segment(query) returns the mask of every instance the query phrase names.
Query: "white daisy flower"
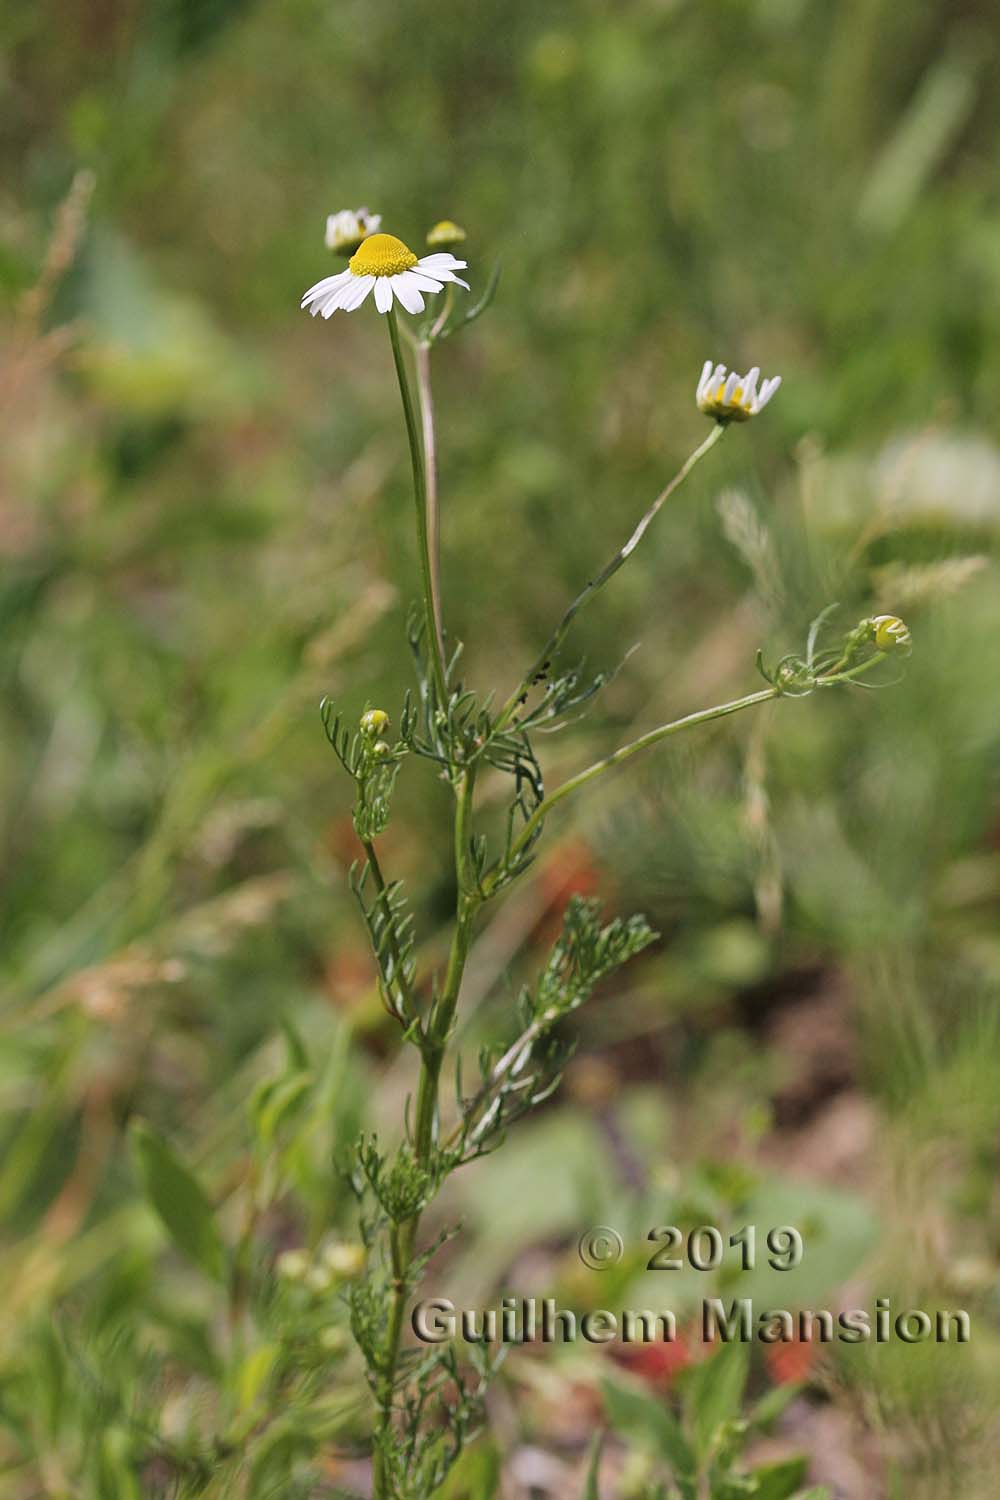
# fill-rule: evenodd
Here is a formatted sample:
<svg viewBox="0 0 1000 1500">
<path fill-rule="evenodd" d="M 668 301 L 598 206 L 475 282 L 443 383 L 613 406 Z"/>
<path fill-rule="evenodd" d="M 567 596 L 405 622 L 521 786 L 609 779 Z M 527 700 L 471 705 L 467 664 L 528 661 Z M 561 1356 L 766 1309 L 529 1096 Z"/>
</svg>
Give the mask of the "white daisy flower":
<svg viewBox="0 0 1000 1500">
<path fill-rule="evenodd" d="M 338 213 L 327 215 L 325 241 L 327 248 L 336 253 L 346 256 L 351 254 L 357 249 L 364 239 L 378 231 L 381 223 L 381 215 L 373 214 L 366 208 L 360 208 L 356 210 L 343 210 Z"/>
<path fill-rule="evenodd" d="M 387 313 L 396 299 L 409 314 L 421 313 L 424 308 L 424 293 L 439 293 L 446 282 L 453 282 L 468 289 L 468 284 L 454 273 L 468 264 L 449 253 L 438 253 L 419 258 L 397 237 L 383 233 L 376 233 L 365 239 L 349 261 L 348 269 L 337 275 L 325 278 L 309 289 L 302 300 L 302 307 L 328 318 L 338 309 L 352 311 L 361 306 L 373 290 L 376 307 L 380 313 Z"/>
<path fill-rule="evenodd" d="M 761 370 L 754 366 L 745 376 L 729 373 L 723 364 L 714 365 L 710 360 L 705 362 L 696 392 L 696 399 L 699 410 L 721 423 L 744 421 L 757 414 L 764 408 L 781 385 L 781 377 L 777 376 L 763 382 L 758 391 L 757 385 Z"/>
</svg>

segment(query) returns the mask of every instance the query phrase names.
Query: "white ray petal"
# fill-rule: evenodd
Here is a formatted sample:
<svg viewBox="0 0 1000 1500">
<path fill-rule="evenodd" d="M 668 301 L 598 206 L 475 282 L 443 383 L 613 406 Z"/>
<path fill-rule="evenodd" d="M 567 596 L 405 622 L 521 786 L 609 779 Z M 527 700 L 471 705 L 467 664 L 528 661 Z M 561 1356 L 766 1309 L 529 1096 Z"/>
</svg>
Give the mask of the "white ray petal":
<svg viewBox="0 0 1000 1500">
<path fill-rule="evenodd" d="M 327 294 L 346 282 L 352 274 L 349 270 L 330 277 L 325 278 L 311 287 L 304 295 L 300 305 L 304 307 L 311 301 L 320 300 Z"/>
<path fill-rule="evenodd" d="M 439 293 L 443 288 L 443 281 L 424 273 L 420 272 L 415 268 L 411 268 L 407 273 L 412 283 L 417 285 L 424 291 Z"/>
<path fill-rule="evenodd" d="M 419 286 L 411 278 L 411 272 L 405 271 L 391 278 L 395 295 L 406 311 L 412 314 L 418 313 L 424 310 L 425 303 Z"/>
<path fill-rule="evenodd" d="M 311 310 L 313 314 L 320 312 L 324 319 L 328 319 L 334 311 L 344 306 L 347 300 L 352 293 L 355 279 L 352 277 L 350 281 L 335 287 L 333 291 L 321 301 L 315 304 Z"/>
<path fill-rule="evenodd" d="M 352 311 L 360 307 L 372 290 L 377 279 L 374 275 L 355 277 L 355 286 L 349 290 L 340 303 L 345 311 Z"/>
<path fill-rule="evenodd" d="M 419 259 L 414 269 L 421 270 L 428 270 L 433 274 L 441 270 L 458 270 L 467 267 L 467 261 L 458 259 L 449 252 L 438 252 Z"/>
<path fill-rule="evenodd" d="M 326 320 L 341 304 L 347 288 L 337 288 L 324 300 L 314 303 L 310 309 L 311 315 L 321 314 Z"/>
<path fill-rule="evenodd" d="M 374 293 L 375 305 L 380 313 L 387 313 L 392 305 L 393 299 L 393 291 L 390 278 L 380 277 L 376 282 Z"/>
</svg>

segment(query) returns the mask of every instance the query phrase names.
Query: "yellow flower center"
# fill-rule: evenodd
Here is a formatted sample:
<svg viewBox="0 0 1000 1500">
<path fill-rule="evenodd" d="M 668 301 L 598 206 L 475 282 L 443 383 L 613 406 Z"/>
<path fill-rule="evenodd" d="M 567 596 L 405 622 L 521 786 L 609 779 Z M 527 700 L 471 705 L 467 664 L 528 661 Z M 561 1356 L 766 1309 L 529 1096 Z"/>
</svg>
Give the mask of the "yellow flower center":
<svg viewBox="0 0 1000 1500">
<path fill-rule="evenodd" d="M 710 388 L 706 391 L 699 404 L 701 410 L 722 422 L 742 422 L 748 420 L 752 414 L 753 408 L 745 396 L 743 385 L 736 387 L 728 401 L 725 397 L 726 377 L 723 377 L 715 388 Z"/>
<path fill-rule="evenodd" d="M 722 379 L 719 384 L 714 401 L 721 405 L 733 406 L 743 409 L 748 409 L 744 399 L 743 386 L 737 386 L 727 404 L 724 399 L 726 380 Z"/>
<path fill-rule="evenodd" d="M 355 276 L 392 276 L 402 273 L 417 264 L 418 257 L 398 238 L 390 234 L 376 233 L 365 239 L 349 261 L 349 269 Z"/>
</svg>

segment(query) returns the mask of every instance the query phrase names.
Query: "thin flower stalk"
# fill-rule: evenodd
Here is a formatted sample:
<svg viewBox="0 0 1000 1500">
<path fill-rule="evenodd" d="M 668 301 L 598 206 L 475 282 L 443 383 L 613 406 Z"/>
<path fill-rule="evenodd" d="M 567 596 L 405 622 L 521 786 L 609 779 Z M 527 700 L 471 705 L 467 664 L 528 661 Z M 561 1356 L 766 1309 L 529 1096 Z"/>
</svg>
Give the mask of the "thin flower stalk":
<svg viewBox="0 0 1000 1500">
<path fill-rule="evenodd" d="M 430 649 L 434 681 L 440 704 L 445 703 L 447 697 L 442 630 L 440 626 L 440 604 L 435 585 L 437 570 L 431 551 L 425 464 L 413 401 L 401 346 L 396 312 L 393 306 L 386 316 L 395 369 L 401 398 L 410 453 L 416 513 L 416 527 L 422 580 L 423 608 Z"/>
<path fill-rule="evenodd" d="M 511 849 L 511 854 L 515 856 L 530 843 L 536 831 L 555 806 L 565 798 L 637 753 L 685 729 L 692 728 L 769 701 L 782 695 L 777 687 L 769 687 L 721 705 L 697 711 L 650 731 L 598 761 L 565 782 L 541 802 L 525 823 Z M 487 879 L 486 886 L 487 894 L 492 894 L 496 882 Z"/>
<path fill-rule="evenodd" d="M 556 804 L 639 752 L 655 745 L 677 733 L 765 703 L 786 695 L 780 686 L 771 686 L 723 704 L 694 712 L 650 731 L 598 761 L 562 784 L 535 809 L 511 847 L 511 855 L 515 856 L 530 843 L 536 831 Z M 886 653 L 878 652 L 850 670 L 841 670 L 840 663 L 828 673 L 811 679 L 810 689 L 855 681 L 885 659 Z M 487 895 L 492 893 L 494 883 L 487 880 L 485 887 Z"/>
<path fill-rule="evenodd" d="M 503 707 L 498 719 L 497 728 L 506 726 L 532 685 L 536 682 L 563 642 L 576 615 L 619 570 L 636 549 L 655 517 L 700 461 L 720 440 L 726 429 L 723 424 L 717 424 L 685 461 L 649 507 L 626 542 L 595 577 L 591 579 L 570 604 L 539 654 Z"/>
<path fill-rule="evenodd" d="M 444 636 L 440 562 L 440 513 L 438 499 L 438 477 L 433 397 L 430 367 L 430 343 L 421 339 L 415 343 L 414 358 L 422 434 L 430 588 L 436 636 L 442 656 L 444 652 Z M 447 296 L 441 317 L 447 317 L 449 303 Z"/>
</svg>

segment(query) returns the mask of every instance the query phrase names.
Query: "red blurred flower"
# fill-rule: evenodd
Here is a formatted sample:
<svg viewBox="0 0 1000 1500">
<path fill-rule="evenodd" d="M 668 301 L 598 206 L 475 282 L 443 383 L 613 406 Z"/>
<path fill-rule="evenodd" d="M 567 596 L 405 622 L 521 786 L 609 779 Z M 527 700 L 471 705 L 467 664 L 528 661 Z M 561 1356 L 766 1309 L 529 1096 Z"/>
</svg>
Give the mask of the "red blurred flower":
<svg viewBox="0 0 1000 1500">
<path fill-rule="evenodd" d="M 613 1358 L 625 1368 L 656 1388 L 663 1389 L 668 1388 L 679 1373 L 693 1362 L 694 1356 L 688 1335 L 681 1330 L 674 1341 L 659 1341 L 635 1345 L 616 1343 L 609 1349 Z"/>
<path fill-rule="evenodd" d="M 808 1378 L 819 1356 L 819 1351 L 815 1343 L 809 1338 L 796 1337 L 793 1341 L 770 1344 L 765 1347 L 765 1363 L 771 1379 L 775 1384 L 780 1385 L 802 1382 Z"/>
</svg>

